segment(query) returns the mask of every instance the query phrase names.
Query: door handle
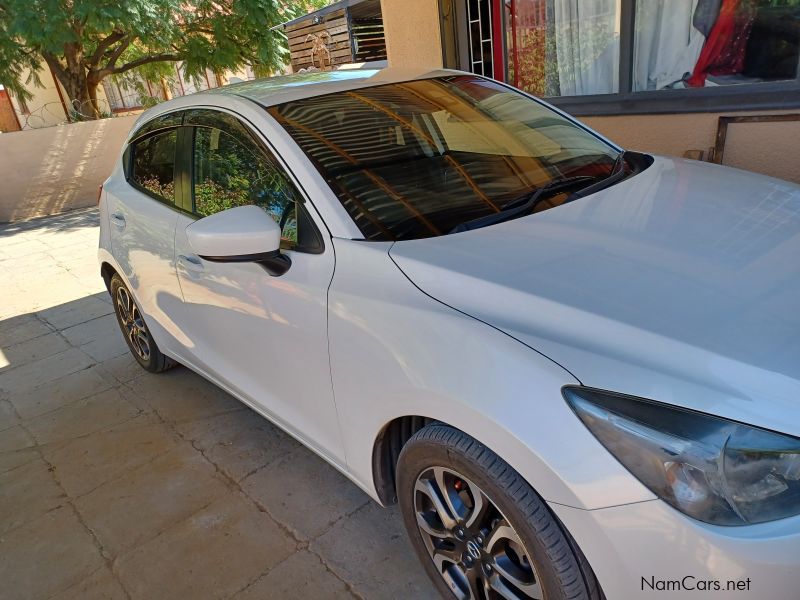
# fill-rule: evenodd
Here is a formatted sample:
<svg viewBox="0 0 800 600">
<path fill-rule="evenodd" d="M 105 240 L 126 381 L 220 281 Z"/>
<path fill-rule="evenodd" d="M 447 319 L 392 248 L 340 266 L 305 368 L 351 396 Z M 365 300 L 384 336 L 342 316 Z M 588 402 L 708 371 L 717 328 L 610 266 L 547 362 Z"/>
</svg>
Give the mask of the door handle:
<svg viewBox="0 0 800 600">
<path fill-rule="evenodd" d="M 179 263 L 188 271 L 197 272 L 203 271 L 204 267 L 200 258 L 195 256 L 179 255 L 178 258 Z"/>
<path fill-rule="evenodd" d="M 124 216 L 120 213 L 114 213 L 110 215 L 113 224 L 120 229 L 123 229 L 126 225 L 126 221 Z"/>
</svg>

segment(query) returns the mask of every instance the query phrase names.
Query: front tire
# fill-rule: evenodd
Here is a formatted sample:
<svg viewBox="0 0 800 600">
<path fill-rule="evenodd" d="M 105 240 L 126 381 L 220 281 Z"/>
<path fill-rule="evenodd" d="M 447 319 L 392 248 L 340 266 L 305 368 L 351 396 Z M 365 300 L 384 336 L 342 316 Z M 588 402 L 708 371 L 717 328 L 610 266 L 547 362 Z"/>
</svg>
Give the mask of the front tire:
<svg viewBox="0 0 800 600">
<path fill-rule="evenodd" d="M 425 569 L 443 596 L 470 599 L 510 598 L 559 600 L 602 599 L 603 595 L 588 564 L 577 546 L 529 484 L 494 452 L 461 431 L 445 425 L 434 423 L 418 431 L 403 447 L 398 462 L 396 484 L 401 512 L 413 546 Z"/>
<path fill-rule="evenodd" d="M 162 353 L 155 342 L 131 293 L 119 275 L 115 273 L 110 280 L 109 289 L 120 329 L 132 355 L 143 368 L 152 373 L 158 373 L 174 367 L 177 363 Z"/>
</svg>

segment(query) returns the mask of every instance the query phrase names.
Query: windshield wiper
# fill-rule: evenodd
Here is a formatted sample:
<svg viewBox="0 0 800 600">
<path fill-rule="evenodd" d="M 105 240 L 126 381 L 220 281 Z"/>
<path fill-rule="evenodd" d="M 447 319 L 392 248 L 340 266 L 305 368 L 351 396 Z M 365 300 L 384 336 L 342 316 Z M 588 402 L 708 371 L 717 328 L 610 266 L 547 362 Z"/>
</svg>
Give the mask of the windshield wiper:
<svg viewBox="0 0 800 600">
<path fill-rule="evenodd" d="M 540 202 L 553 194 L 580 184 L 595 181 L 597 182 L 587 186 L 571 194 L 563 203 L 567 203 L 615 184 L 626 176 L 626 156 L 627 152 L 623 150 L 615 158 L 610 174 L 597 181 L 597 176 L 576 176 L 553 180 L 542 186 L 500 207 L 500 212 L 495 213 L 464 222 L 451 229 L 448 233 L 457 233 L 471 230 L 506 221 L 526 213 L 531 213 Z"/>
<path fill-rule="evenodd" d="M 574 176 L 551 181 L 544 185 L 502 206 L 498 212 L 464 222 L 451 229 L 448 233 L 457 233 L 471 230 L 506 221 L 523 214 L 531 212 L 544 199 L 553 194 L 580 184 L 596 180 L 596 176 Z"/>
<path fill-rule="evenodd" d="M 593 184 L 579 190 L 570 195 L 564 202 L 565 204 L 607 188 L 625 178 L 627 174 L 626 170 L 628 151 L 623 150 L 617 155 L 609 175 Z"/>
</svg>

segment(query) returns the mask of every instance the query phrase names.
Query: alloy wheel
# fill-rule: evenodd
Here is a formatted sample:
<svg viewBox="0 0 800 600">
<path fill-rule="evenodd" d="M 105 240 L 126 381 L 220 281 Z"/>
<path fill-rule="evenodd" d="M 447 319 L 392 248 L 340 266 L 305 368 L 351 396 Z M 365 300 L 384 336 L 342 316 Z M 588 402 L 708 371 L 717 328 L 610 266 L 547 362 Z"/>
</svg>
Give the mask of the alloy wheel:
<svg viewBox="0 0 800 600">
<path fill-rule="evenodd" d="M 542 599 L 543 593 L 536 570 L 521 538 L 489 497 L 472 481 L 452 469 L 435 466 L 424 470 L 417 478 L 414 495 L 414 508 L 419 531 L 437 570 L 458 599 L 491 600 L 498 598 L 513 600 Z"/>
<path fill-rule="evenodd" d="M 117 289 L 116 302 L 120 323 L 133 351 L 144 361 L 148 361 L 151 353 L 150 348 L 150 337 L 146 326 L 136 305 L 127 289 L 121 286 Z"/>
</svg>

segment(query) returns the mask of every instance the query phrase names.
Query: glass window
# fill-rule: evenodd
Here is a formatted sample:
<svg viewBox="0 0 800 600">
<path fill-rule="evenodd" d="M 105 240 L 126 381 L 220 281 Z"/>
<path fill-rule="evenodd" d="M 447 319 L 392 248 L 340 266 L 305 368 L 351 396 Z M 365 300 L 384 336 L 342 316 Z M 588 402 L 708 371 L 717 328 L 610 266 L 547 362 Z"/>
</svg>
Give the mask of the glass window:
<svg viewBox="0 0 800 600">
<path fill-rule="evenodd" d="M 633 91 L 679 88 L 692 88 L 793 79 L 797 76 L 798 58 L 798 41 L 800 37 L 800 0 L 637 0 L 634 45 L 634 64 Z"/>
<path fill-rule="evenodd" d="M 619 91 L 620 5 L 619 0 L 508 0 L 505 4 L 509 83 L 539 96 L 568 96 L 615 93 Z"/>
<path fill-rule="evenodd" d="M 281 226 L 283 240 L 290 244 L 298 243 L 297 210 L 298 196 L 293 186 L 285 177 L 281 169 L 250 139 L 229 134 L 218 129 L 207 127 L 196 127 L 194 141 L 194 212 L 201 216 L 207 216 L 230 208 L 252 204 L 264 208 Z"/>
<path fill-rule="evenodd" d="M 551 181 L 574 176 L 607 177 L 618 153 L 614 148 L 538 102 L 497 83 L 474 76 L 453 76 L 366 88 L 294 101 L 268 109 L 313 161 L 367 239 L 381 240 L 410 239 L 444 234 L 466 221 L 498 212 L 500 208 Z M 566 198 L 566 194 L 549 197 L 537 209 L 555 206 Z"/>
<path fill-rule="evenodd" d="M 137 141 L 132 146 L 132 158 L 131 163 L 132 169 L 131 178 L 136 184 L 163 199 L 172 203 L 175 201 L 174 172 L 177 133 L 175 129 L 156 134 Z"/>
<path fill-rule="evenodd" d="M 133 137 L 135 139 L 160 129 L 166 129 L 175 127 L 181 125 L 183 112 L 174 112 L 158 116 L 142 125 L 136 132 Z"/>
</svg>

